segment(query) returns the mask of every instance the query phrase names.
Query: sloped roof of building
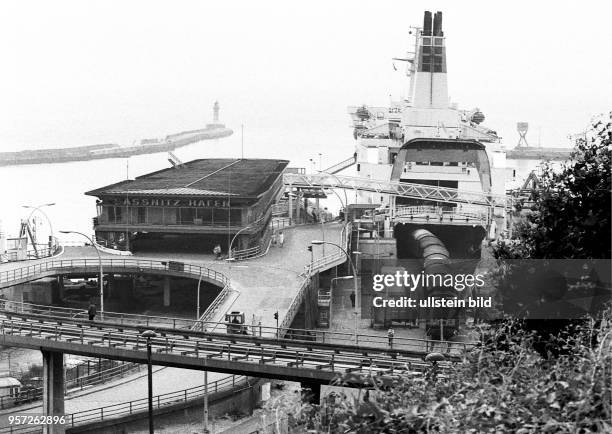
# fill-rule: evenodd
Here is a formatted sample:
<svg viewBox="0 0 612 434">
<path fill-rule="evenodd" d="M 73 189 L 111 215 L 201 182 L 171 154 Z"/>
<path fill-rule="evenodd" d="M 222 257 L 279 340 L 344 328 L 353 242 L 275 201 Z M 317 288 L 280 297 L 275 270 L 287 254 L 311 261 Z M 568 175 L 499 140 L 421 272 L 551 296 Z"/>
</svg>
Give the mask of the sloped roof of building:
<svg viewBox="0 0 612 434">
<path fill-rule="evenodd" d="M 216 197 L 227 196 L 245 198 L 255 198 L 267 191 L 281 174 L 288 164 L 288 160 L 258 159 L 198 159 L 183 164 L 179 166 L 165 169 L 140 176 L 132 180 L 128 180 L 89 191 L 84 194 L 92 196 L 133 195 L 179 196 L 200 197 Z"/>
</svg>

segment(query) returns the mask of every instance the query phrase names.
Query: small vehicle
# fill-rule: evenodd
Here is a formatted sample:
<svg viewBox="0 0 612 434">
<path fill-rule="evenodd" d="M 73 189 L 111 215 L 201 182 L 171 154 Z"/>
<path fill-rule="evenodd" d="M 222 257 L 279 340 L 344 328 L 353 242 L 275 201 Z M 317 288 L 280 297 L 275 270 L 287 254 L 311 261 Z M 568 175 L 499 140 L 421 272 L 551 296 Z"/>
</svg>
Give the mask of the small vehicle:
<svg viewBox="0 0 612 434">
<path fill-rule="evenodd" d="M 232 312 L 225 314 L 225 320 L 227 332 L 229 334 L 248 334 L 247 329 L 248 327 L 245 323 L 245 316 L 243 312 L 236 311 L 232 311 Z"/>
</svg>

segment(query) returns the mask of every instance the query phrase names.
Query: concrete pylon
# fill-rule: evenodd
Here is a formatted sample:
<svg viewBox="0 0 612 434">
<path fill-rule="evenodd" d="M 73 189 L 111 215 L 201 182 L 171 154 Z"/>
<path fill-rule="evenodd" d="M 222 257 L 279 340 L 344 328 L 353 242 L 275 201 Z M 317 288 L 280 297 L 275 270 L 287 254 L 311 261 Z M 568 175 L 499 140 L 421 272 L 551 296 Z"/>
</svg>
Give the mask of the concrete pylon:
<svg viewBox="0 0 612 434">
<path fill-rule="evenodd" d="M 43 414 L 46 416 L 62 416 L 65 412 L 64 402 L 65 388 L 65 381 L 63 353 L 42 350 L 43 360 Z M 65 425 L 59 424 L 43 424 L 43 433 L 48 434 L 58 434 L 66 432 Z"/>
<path fill-rule="evenodd" d="M 163 285 L 163 306 L 166 307 L 170 306 L 171 301 L 171 297 L 170 280 L 169 276 L 165 276 L 164 278 Z"/>
</svg>

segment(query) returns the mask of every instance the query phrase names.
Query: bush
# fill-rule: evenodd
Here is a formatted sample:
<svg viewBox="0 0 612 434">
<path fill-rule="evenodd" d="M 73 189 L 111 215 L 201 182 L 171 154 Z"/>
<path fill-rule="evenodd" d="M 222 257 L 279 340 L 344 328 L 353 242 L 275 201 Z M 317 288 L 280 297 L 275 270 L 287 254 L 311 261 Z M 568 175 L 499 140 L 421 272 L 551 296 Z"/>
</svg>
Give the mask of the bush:
<svg viewBox="0 0 612 434">
<path fill-rule="evenodd" d="M 321 405 L 297 404 L 290 408 L 284 408 L 282 413 L 293 415 L 289 418 L 290 432 L 334 432 L 383 433 L 460 432 L 568 433 L 612 432 L 611 392 L 612 388 L 612 316 L 609 308 L 602 321 L 584 323 L 576 331 L 561 338 L 568 353 L 552 360 L 544 360 L 533 348 L 534 336 L 521 328 L 508 324 L 494 330 L 480 329 L 484 336 L 489 336 L 480 347 L 465 355 L 464 363 L 454 365 L 446 376 L 422 375 L 403 375 L 390 390 L 359 391 L 360 398 L 350 398 L 343 394 L 333 399 L 325 397 Z"/>
</svg>

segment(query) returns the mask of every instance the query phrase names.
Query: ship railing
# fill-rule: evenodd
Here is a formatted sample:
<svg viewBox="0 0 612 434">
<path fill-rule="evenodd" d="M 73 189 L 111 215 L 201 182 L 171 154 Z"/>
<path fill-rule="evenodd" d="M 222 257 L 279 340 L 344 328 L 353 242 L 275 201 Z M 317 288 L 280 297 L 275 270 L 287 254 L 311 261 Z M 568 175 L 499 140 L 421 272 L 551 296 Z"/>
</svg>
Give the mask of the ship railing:
<svg viewBox="0 0 612 434">
<path fill-rule="evenodd" d="M 477 170 L 473 167 L 461 166 L 438 166 L 422 165 L 411 163 L 406 163 L 403 169 L 403 173 L 441 173 L 464 174 L 470 174 L 472 170 Z"/>
<path fill-rule="evenodd" d="M 459 216 L 463 215 L 472 217 L 475 216 L 486 217 L 488 214 L 488 208 L 478 206 L 462 205 L 456 207 L 425 206 L 399 206 L 395 208 L 395 216 L 404 216 L 425 214 L 436 215 L 450 215 L 454 214 Z"/>
</svg>

